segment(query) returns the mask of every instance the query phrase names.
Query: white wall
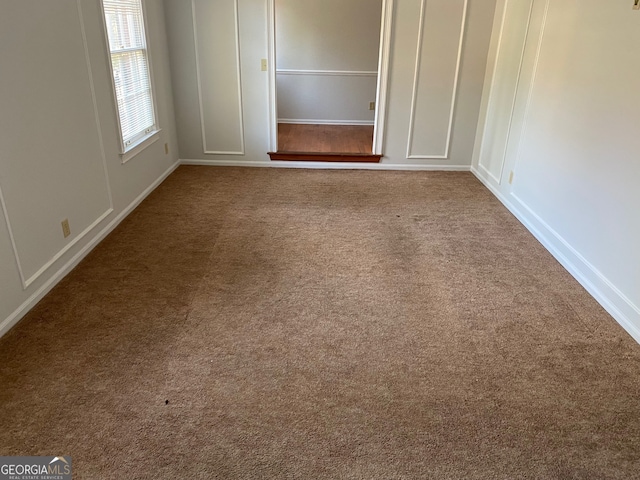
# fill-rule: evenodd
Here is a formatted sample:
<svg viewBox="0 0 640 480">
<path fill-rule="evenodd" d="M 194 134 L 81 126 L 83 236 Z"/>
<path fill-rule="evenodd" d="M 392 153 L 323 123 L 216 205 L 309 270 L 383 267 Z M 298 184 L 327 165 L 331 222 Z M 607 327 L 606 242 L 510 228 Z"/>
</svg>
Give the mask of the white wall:
<svg viewBox="0 0 640 480">
<path fill-rule="evenodd" d="M 483 105 L 484 114 L 474 161 L 474 171 L 535 234 L 566 267 L 636 339 L 640 342 L 640 187 L 640 136 L 636 133 L 640 120 L 640 96 L 633 86 L 640 74 L 640 56 L 636 50 L 640 40 L 640 12 L 632 10 L 632 1 L 569 0 L 549 1 L 500 0 Z"/>
<path fill-rule="evenodd" d="M 277 74 L 278 122 L 283 123 L 361 125 L 374 125 L 374 111 L 369 109 L 370 102 L 375 102 L 376 98 L 377 78 L 377 73 L 353 72 L 355 73 L 335 72 L 303 72 L 299 71 L 291 72 L 281 72 Z"/>
<path fill-rule="evenodd" d="M 280 121 L 314 123 L 350 123 L 373 124 L 374 112 L 369 109 L 369 103 L 375 101 L 376 97 L 379 44 L 382 8 L 382 0 L 275 0 L 276 26 L 276 44 L 278 99 L 278 114 Z"/>
<path fill-rule="evenodd" d="M 276 21 L 277 65 L 278 69 L 329 70 L 346 70 L 367 71 L 377 69 L 378 59 L 378 45 L 382 7 L 382 0 L 275 0 Z"/>
<path fill-rule="evenodd" d="M 0 216 L 0 333 L 4 333 L 89 251 L 156 183 L 173 169 L 177 160 L 177 145 L 162 4 L 148 1 L 147 16 L 161 139 L 124 165 L 118 153 L 117 123 L 102 21 L 98 0 L 57 0 L 53 2 L 0 0 L 0 31 L 4 40 L 0 52 L 0 150 L 0 185 L 2 209 Z M 65 218 L 69 219 L 72 235 L 64 240 L 60 223 Z M 164 153 L 164 143 L 169 145 L 170 155 Z"/>
<path fill-rule="evenodd" d="M 366 168 L 456 169 L 469 170 L 471 163 L 485 72 L 487 53 L 492 29 L 495 0 L 394 0 L 386 126 L 381 164 L 369 164 Z M 285 164 L 270 161 L 267 154 L 271 146 L 269 90 L 269 74 L 260 70 L 261 59 L 269 57 L 267 0 L 217 0 L 218 5 L 226 5 L 229 13 L 236 4 L 239 14 L 239 58 L 221 64 L 218 60 L 227 52 L 215 47 L 231 42 L 232 32 L 217 43 L 206 40 L 212 34 L 200 18 L 194 20 L 193 12 L 212 0 L 165 0 L 181 158 L 190 163 L 280 166 Z M 245 123 L 230 122 L 236 128 L 235 135 L 243 128 L 244 153 L 205 153 L 202 133 L 218 114 L 221 122 L 228 114 L 216 108 L 214 103 L 204 103 L 199 100 L 198 84 L 200 80 L 200 92 L 214 88 L 202 75 L 202 58 L 195 58 L 196 45 L 208 44 L 208 62 L 234 70 L 240 64 L 240 83 L 224 89 L 223 95 L 234 96 L 240 88 L 242 102 L 233 113 L 233 118 L 241 113 Z M 311 57 L 297 50 L 285 58 L 293 58 L 305 68 L 310 66 Z M 349 68 L 368 69 L 375 59 L 371 54 L 359 64 Z M 219 21 L 234 24 L 236 18 L 229 14 Z M 330 65 L 332 69 L 346 68 L 339 62 Z M 350 163 L 331 167 L 354 167 Z"/>
</svg>

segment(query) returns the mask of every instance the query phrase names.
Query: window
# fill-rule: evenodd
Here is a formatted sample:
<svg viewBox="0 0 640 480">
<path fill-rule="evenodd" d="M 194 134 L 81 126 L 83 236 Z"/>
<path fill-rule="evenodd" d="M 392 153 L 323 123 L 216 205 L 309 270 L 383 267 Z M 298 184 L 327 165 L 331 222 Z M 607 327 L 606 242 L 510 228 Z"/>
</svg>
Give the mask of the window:
<svg viewBox="0 0 640 480">
<path fill-rule="evenodd" d="M 144 22 L 142 0 L 103 0 L 103 6 L 108 42 L 121 137 L 121 152 L 124 156 L 123 161 L 127 160 L 128 154 L 134 154 L 149 143 L 158 131 L 155 112 Z"/>
</svg>

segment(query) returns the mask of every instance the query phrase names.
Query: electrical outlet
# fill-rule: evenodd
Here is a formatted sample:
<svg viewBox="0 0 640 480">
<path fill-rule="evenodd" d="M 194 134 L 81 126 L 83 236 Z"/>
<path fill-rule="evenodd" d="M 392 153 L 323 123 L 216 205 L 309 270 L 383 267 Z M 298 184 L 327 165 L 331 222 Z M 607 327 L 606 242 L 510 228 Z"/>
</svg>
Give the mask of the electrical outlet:
<svg viewBox="0 0 640 480">
<path fill-rule="evenodd" d="M 512 171 L 511 170 L 509 177 L 509 184 L 512 184 L 514 176 L 514 172 Z"/>
<path fill-rule="evenodd" d="M 375 102 L 370 102 L 369 106 L 369 110 L 375 110 Z"/>
<path fill-rule="evenodd" d="M 261 59 L 261 71 L 267 71 L 267 59 Z"/>
<path fill-rule="evenodd" d="M 168 156 L 169 152 L 169 144 L 167 143 L 164 144 L 165 154 L 167 154 Z"/>
<path fill-rule="evenodd" d="M 64 219 L 61 223 L 64 239 L 70 236 L 71 235 L 70 224 L 69 226 L 69 221 L 68 219 Z"/>
</svg>

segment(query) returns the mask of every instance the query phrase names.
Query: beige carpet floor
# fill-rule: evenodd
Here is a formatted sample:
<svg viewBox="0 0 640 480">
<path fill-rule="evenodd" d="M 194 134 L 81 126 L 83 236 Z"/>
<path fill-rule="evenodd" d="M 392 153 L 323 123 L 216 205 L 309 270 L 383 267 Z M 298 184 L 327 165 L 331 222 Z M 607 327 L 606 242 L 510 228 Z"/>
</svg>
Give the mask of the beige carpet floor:
<svg viewBox="0 0 640 480">
<path fill-rule="evenodd" d="M 72 455 L 76 479 L 640 479 L 640 347 L 470 173 L 319 171 L 193 167 L 180 167 L 0 342 L 0 455 Z"/>
</svg>

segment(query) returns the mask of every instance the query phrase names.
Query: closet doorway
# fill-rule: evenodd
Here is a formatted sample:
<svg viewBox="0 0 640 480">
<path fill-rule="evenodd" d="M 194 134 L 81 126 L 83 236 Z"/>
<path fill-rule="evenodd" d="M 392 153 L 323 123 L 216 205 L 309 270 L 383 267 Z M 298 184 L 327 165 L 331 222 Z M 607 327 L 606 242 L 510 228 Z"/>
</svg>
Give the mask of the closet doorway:
<svg viewBox="0 0 640 480">
<path fill-rule="evenodd" d="M 367 162 L 378 162 L 382 154 L 382 139 L 386 98 L 391 18 L 394 0 L 268 0 L 269 11 L 270 71 L 270 156 L 272 160 Z"/>
</svg>

